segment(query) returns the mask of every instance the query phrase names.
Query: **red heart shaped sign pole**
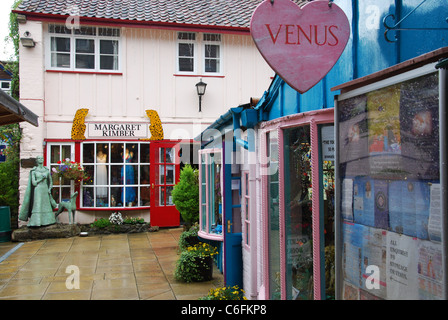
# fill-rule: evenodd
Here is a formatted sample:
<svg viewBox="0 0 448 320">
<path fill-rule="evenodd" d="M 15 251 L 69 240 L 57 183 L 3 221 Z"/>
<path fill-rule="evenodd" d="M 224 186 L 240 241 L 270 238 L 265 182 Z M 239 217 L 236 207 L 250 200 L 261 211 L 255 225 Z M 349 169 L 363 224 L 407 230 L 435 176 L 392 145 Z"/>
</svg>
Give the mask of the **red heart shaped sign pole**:
<svg viewBox="0 0 448 320">
<path fill-rule="evenodd" d="M 332 68 L 343 52 L 350 36 L 350 24 L 343 10 L 334 3 L 330 3 L 326 0 L 319 0 L 308 3 L 301 8 L 290 0 L 265 0 L 256 9 L 253 14 L 250 27 L 252 36 L 258 49 L 266 61 L 283 80 L 300 93 L 306 92 L 320 81 Z"/>
</svg>

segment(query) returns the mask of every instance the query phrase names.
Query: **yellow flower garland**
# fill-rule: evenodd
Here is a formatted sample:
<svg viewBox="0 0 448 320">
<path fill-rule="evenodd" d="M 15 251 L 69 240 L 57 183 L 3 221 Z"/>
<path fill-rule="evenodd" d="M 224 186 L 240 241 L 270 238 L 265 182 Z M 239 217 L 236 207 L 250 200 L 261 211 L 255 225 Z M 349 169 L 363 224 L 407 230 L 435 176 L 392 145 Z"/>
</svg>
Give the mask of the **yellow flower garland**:
<svg viewBox="0 0 448 320">
<path fill-rule="evenodd" d="M 152 136 L 148 139 L 140 139 L 143 140 L 163 140 L 164 138 L 164 134 L 162 124 L 159 116 L 156 110 L 146 110 L 146 114 L 150 119 L 150 123 L 151 123 L 149 127 L 151 135 Z"/>
<path fill-rule="evenodd" d="M 85 134 L 86 126 L 84 122 L 89 110 L 90 109 L 78 109 L 75 115 L 73 122 L 71 134 L 71 139 L 74 140 L 85 140 L 86 138 L 84 134 Z"/>
</svg>

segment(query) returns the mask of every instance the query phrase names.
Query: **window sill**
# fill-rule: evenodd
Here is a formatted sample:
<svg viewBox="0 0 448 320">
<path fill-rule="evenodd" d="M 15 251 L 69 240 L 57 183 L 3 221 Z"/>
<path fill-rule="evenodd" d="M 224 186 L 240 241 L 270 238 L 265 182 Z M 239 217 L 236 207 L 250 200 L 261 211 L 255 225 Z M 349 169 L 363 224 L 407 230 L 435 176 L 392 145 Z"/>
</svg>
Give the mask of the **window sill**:
<svg viewBox="0 0 448 320">
<path fill-rule="evenodd" d="M 223 234 L 213 234 L 207 233 L 203 231 L 199 230 L 201 231 L 198 231 L 198 236 L 200 237 L 208 240 L 223 241 Z"/>
<path fill-rule="evenodd" d="M 214 75 L 206 74 L 208 75 L 192 74 L 186 74 L 176 73 L 172 75 L 176 77 L 194 77 L 211 78 L 225 78 L 225 76 L 224 75 L 220 75 L 218 74 Z"/>
<path fill-rule="evenodd" d="M 150 210 L 150 207 L 104 207 L 98 208 L 84 207 L 80 207 L 76 210 L 85 211 L 124 211 L 143 210 Z"/>
<path fill-rule="evenodd" d="M 60 73 L 79 74 L 89 74 L 108 75 L 114 75 L 121 76 L 124 74 L 120 72 L 113 72 L 95 71 L 82 71 L 64 70 L 54 70 L 48 69 L 50 70 L 46 70 L 46 72 L 53 73 Z"/>
</svg>

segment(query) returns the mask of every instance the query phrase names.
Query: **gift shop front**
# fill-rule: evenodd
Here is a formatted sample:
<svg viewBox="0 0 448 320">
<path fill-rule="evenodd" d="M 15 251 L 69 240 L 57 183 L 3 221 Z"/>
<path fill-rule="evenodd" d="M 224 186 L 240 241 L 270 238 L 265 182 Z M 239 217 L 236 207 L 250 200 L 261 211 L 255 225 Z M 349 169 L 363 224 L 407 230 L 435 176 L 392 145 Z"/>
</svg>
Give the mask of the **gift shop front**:
<svg viewBox="0 0 448 320">
<path fill-rule="evenodd" d="M 334 180 L 334 140 L 333 109 L 323 109 L 284 117 L 263 123 L 261 127 L 261 169 L 263 201 L 262 209 L 264 237 L 264 273 L 266 298 L 296 300 L 334 298 L 334 278 L 329 277 L 334 261 Z"/>
<path fill-rule="evenodd" d="M 67 201 L 76 190 L 78 194 L 77 204 L 79 215 L 76 220 L 81 223 L 96 217 L 108 216 L 112 212 L 121 212 L 123 216 L 141 217 L 155 226 L 180 226 L 180 216 L 172 200 L 171 192 L 179 179 L 180 163 L 179 159 L 180 141 L 163 139 L 163 130 L 160 124 L 161 140 L 151 140 L 150 122 L 130 123 L 117 122 L 111 123 L 82 122 L 77 122 L 76 117 L 72 127 L 72 139 L 45 139 L 44 146 L 45 164 L 52 171 L 53 182 L 52 195 L 56 202 Z M 71 179 L 68 173 L 72 164 L 78 164 L 84 168 L 84 175 L 82 180 Z M 85 130 L 77 131 L 76 127 L 81 127 Z"/>
</svg>

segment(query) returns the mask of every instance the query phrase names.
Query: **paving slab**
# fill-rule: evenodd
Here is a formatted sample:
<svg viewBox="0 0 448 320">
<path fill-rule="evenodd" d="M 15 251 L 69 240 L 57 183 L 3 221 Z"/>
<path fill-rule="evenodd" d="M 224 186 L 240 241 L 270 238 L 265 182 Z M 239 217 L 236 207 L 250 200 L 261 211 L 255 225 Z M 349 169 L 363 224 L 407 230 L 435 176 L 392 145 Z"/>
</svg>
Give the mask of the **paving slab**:
<svg viewBox="0 0 448 320">
<path fill-rule="evenodd" d="M 179 254 L 177 243 L 183 228 L 170 228 L 152 232 L 125 234 L 95 235 L 91 236 L 40 240 L 19 243 L 9 242 L 0 244 L 0 300 L 151 300 L 195 300 L 207 294 L 209 290 L 223 285 L 223 275 L 214 267 L 213 279 L 207 282 L 195 283 L 185 283 L 175 280 L 173 274 Z M 79 288 L 72 288 L 75 283 L 75 275 L 74 268 L 79 271 Z M 13 248 L 15 251 L 7 255 Z"/>
</svg>

